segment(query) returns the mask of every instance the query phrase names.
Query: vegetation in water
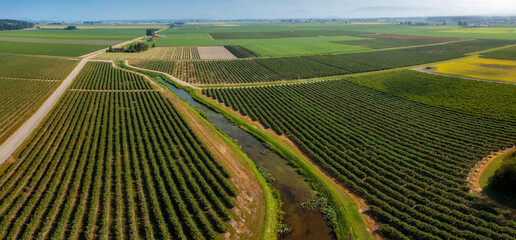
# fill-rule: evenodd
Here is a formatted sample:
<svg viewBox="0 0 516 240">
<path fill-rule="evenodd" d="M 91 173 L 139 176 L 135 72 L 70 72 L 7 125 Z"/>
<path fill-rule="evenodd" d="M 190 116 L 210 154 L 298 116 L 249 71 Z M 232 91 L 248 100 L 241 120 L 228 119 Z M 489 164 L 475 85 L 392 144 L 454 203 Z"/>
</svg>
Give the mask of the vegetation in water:
<svg viewBox="0 0 516 240">
<path fill-rule="evenodd" d="M 272 176 L 271 172 L 266 169 L 261 165 L 257 165 L 256 167 L 257 169 L 264 178 L 266 182 L 270 184 L 275 184 L 273 183 L 277 180 Z"/>
<path fill-rule="evenodd" d="M 309 200 L 301 204 L 301 206 L 310 210 L 319 209 L 323 217 L 327 222 L 329 227 L 334 228 L 338 227 L 337 219 L 337 215 L 334 209 L 327 203 L 327 199 L 323 197 L 320 196 L 315 199 Z"/>
</svg>

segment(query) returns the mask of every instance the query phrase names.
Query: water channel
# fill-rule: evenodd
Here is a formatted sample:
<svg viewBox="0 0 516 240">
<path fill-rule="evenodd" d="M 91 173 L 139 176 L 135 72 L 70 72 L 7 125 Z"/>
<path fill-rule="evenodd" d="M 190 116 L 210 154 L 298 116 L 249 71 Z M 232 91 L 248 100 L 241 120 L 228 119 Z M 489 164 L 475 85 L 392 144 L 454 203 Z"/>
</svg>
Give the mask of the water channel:
<svg viewBox="0 0 516 240">
<path fill-rule="evenodd" d="M 244 153 L 257 165 L 261 165 L 270 172 L 276 180 L 273 186 L 279 191 L 283 205 L 281 210 L 285 213 L 283 222 L 291 227 L 292 231 L 285 235 L 280 235 L 278 239 L 334 239 L 334 235 L 323 218 L 319 210 L 309 210 L 301 206 L 301 203 L 316 197 L 316 193 L 312 188 L 309 182 L 301 175 L 283 158 L 275 152 L 271 152 L 257 139 L 249 133 L 228 121 L 222 114 L 217 113 L 194 100 L 185 90 L 177 88 L 159 77 L 158 81 L 164 84 L 180 98 L 184 99 L 191 105 L 195 107 L 200 107 L 205 114 L 209 116 L 209 122 L 223 132 L 229 137 L 237 141 Z"/>
</svg>

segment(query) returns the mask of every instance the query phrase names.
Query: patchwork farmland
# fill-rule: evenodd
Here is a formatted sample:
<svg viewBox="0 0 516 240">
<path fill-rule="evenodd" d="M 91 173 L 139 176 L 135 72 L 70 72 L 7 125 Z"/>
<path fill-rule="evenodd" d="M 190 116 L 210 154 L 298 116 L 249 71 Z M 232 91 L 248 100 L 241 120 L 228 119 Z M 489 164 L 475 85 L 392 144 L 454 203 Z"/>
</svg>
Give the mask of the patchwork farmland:
<svg viewBox="0 0 516 240">
<path fill-rule="evenodd" d="M 246 21 L 116 21 L 38 22 L 0 19 L 0 208 L 0 239 L 247 239 L 251 240 L 344 239 L 516 239 L 516 213 L 512 179 L 516 140 L 516 86 L 513 78 L 516 29 L 510 17 L 459 17 L 356 19 L 293 19 Z M 160 3 L 152 10 L 157 14 L 166 3 Z M 121 14 L 128 7 L 124 4 L 117 7 Z M 107 3 L 99 12 L 111 9 Z M 141 5 L 142 17 L 147 6 Z"/>
</svg>

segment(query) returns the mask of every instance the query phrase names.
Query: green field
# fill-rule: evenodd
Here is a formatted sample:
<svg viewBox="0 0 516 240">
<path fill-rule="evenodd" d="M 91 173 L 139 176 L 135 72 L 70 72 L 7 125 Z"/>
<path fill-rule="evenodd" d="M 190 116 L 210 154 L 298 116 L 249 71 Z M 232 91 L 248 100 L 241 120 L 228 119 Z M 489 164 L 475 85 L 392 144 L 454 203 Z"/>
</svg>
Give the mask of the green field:
<svg viewBox="0 0 516 240">
<path fill-rule="evenodd" d="M 34 38 L 55 39 L 71 39 L 94 40 L 118 40 L 122 41 L 136 38 L 145 34 L 145 27 L 140 29 L 90 29 L 68 30 L 25 30 L 3 31 L 0 32 L 0 37 Z"/>
<path fill-rule="evenodd" d="M 114 68 L 111 63 L 105 62 L 88 62 L 78 75 L 76 80 L 71 84 L 70 89 L 106 90 L 137 90 L 152 89 L 148 81 L 142 76 L 120 69 Z M 112 80 L 116 78 L 116 81 Z"/>
<path fill-rule="evenodd" d="M 349 189 L 367 199 L 371 214 L 382 224 L 382 233 L 390 239 L 483 239 L 487 236 L 492 239 L 508 239 L 516 235 L 515 222 L 498 213 L 499 209 L 477 204 L 478 198 L 470 194 L 466 178 L 471 168 L 477 161 L 490 152 L 516 144 L 516 123 L 482 118 L 430 106 L 385 94 L 344 80 L 304 84 L 246 88 L 204 89 L 203 93 L 234 109 L 280 134 L 289 138 L 311 158 L 313 162 L 324 168 L 326 172 L 337 179 Z"/>
<path fill-rule="evenodd" d="M 354 32 L 343 30 L 339 30 L 329 29 L 327 30 L 296 30 L 286 31 L 264 32 L 243 32 L 239 31 L 231 32 L 220 32 L 208 33 L 212 38 L 216 40 L 223 39 L 262 39 L 285 38 L 312 37 L 340 36 L 358 36 L 361 32 Z"/>
<path fill-rule="evenodd" d="M 144 237 L 159 239 L 216 239 L 222 233 L 228 231 L 232 208 L 236 205 L 234 198 L 237 192 L 227 171 L 214 157 L 167 98 L 157 91 L 120 90 L 113 84 L 107 84 L 114 88 L 102 88 L 109 91 L 90 91 L 86 88 L 67 90 L 58 104 L 40 128 L 16 157 L 17 161 L 10 165 L 0 177 L 0 238 L 41 238 L 46 239 L 113 238 L 139 239 Z M 127 76 L 106 75 L 96 80 L 118 82 Z M 112 70 L 102 69 L 107 73 Z"/>
<path fill-rule="evenodd" d="M 469 80 L 460 78 L 448 77 L 407 70 L 379 73 L 366 74 L 358 76 L 351 76 L 343 78 L 351 82 L 396 96 L 408 99 L 417 102 L 483 117 L 516 122 L 516 85 L 503 84 Z"/>
<path fill-rule="evenodd" d="M 4 78 L 0 77 L 0 144 L 13 132 L 22 124 L 24 120 L 31 116 L 32 113 L 36 111 L 42 101 L 51 94 L 54 89 L 61 81 L 48 81 L 17 79 Z"/>
<path fill-rule="evenodd" d="M 78 61 L 65 58 L 53 57 L 45 57 L 29 56 L 10 54 L 4 54 L 0 53 L 0 77 L 15 78 L 40 79 L 51 80 L 63 80 L 73 69 L 77 65 Z"/>
<path fill-rule="evenodd" d="M 415 46 L 422 45 L 438 43 L 435 41 L 421 40 L 407 39 L 403 39 L 381 38 L 373 38 L 371 39 L 358 40 L 340 41 L 336 41 L 335 43 L 347 45 L 359 46 L 374 49 L 394 48 L 398 47 Z"/>
<path fill-rule="evenodd" d="M 509 47 L 511 48 L 507 48 L 494 51 L 490 52 L 488 52 L 481 54 L 483 55 L 482 57 L 488 58 L 501 59 L 516 60 L 516 47 Z"/>
<path fill-rule="evenodd" d="M 168 37 L 154 40 L 158 46 L 205 46 L 240 45 L 262 56 L 284 56 L 361 51 L 373 48 L 401 46 L 407 46 L 414 42 L 402 40 L 397 41 L 393 40 L 374 41 L 358 36 L 368 33 L 382 33 L 452 38 L 481 39 L 499 39 L 512 40 L 516 38 L 516 32 L 511 28 L 487 28 L 479 30 L 460 28 L 456 26 L 403 26 L 387 24 L 325 24 L 307 23 L 303 24 L 289 23 L 238 23 L 233 24 L 239 26 L 196 25 L 186 25 L 179 29 L 170 29 L 160 32 Z M 364 44 L 349 42 L 352 40 L 366 41 L 364 46 L 352 46 Z"/>
<path fill-rule="evenodd" d="M 474 167 L 488 155 L 516 145 L 516 85 L 474 80 L 419 72 L 408 68 L 449 64 L 454 71 L 460 63 L 479 62 L 470 69 L 491 68 L 489 76 L 502 75 L 511 67 L 497 62 L 516 60 L 516 26 L 488 27 L 429 26 L 417 26 L 371 23 L 289 23 L 281 21 L 265 22 L 192 22 L 157 33 L 166 37 L 152 38 L 146 44 L 156 46 L 135 54 L 118 48 L 89 59 L 47 115 L 0 168 L 0 239 L 285 239 L 343 239 L 369 239 L 378 234 L 385 239 L 440 239 L 467 240 L 516 239 L 516 215 L 472 193 L 469 181 Z M 69 25 L 41 25 L 42 29 L 0 31 L 0 144 L 4 141 L 29 118 L 79 63 L 77 57 L 144 35 L 146 28 L 164 28 L 165 24 L 80 24 L 78 30 L 59 30 Z M 223 46 L 239 59 L 201 59 L 197 46 Z M 323 199 L 330 205 L 310 210 L 310 199 Z M 492 175 L 499 162 L 486 169 L 486 175 Z M 307 209 L 297 209 L 308 200 Z M 481 182 L 483 188 L 487 181 L 484 175 Z M 292 186 L 303 185 L 304 191 Z"/>
<path fill-rule="evenodd" d="M 403 67 L 429 63 L 463 57 L 468 53 L 499 47 L 515 43 L 515 41 L 495 40 L 472 40 L 463 42 L 449 43 L 440 45 L 388 50 L 353 53 L 319 55 L 295 57 L 265 58 L 234 60 L 215 60 L 205 61 L 201 60 L 179 61 L 152 61 L 142 60 L 129 62 L 134 66 L 168 73 L 182 80 L 196 84 L 258 83 L 263 82 L 270 82 L 283 80 L 302 79 L 332 76 Z"/>
<path fill-rule="evenodd" d="M 129 28 L 121 29 L 100 29 L 58 30 L 26 30 L 0 31 L 0 53 L 11 53 L 35 55 L 46 55 L 76 57 L 99 50 L 121 42 L 136 38 L 145 34 L 145 29 L 133 29 Z"/>
<path fill-rule="evenodd" d="M 251 51 L 250 50 L 238 45 L 232 45 L 228 46 L 225 46 L 225 48 L 238 58 L 250 58 L 259 57 L 259 55 Z"/>
<path fill-rule="evenodd" d="M 343 41 L 357 39 L 362 39 L 354 36 L 346 36 L 339 33 L 336 37 L 330 35 L 323 37 L 292 37 L 280 38 L 274 37 L 268 38 L 264 38 L 263 33 L 259 33 L 258 39 L 214 39 L 209 35 L 216 31 L 222 29 L 240 31 L 241 27 L 227 27 L 205 26 L 186 26 L 177 30 L 170 29 L 159 33 L 168 37 L 155 40 L 156 45 L 161 47 L 166 46 L 217 46 L 240 45 L 252 51 L 261 56 L 283 56 L 302 55 L 324 53 L 333 53 L 366 50 L 367 48 L 332 43 L 332 41 Z M 276 27 L 273 25 L 269 27 L 244 27 L 244 29 L 256 31 L 258 29 L 270 30 Z M 246 36 L 242 34 L 238 34 L 241 38 Z M 235 34 L 230 32 L 230 36 Z"/>
<path fill-rule="evenodd" d="M 12 53 L 16 54 L 39 55 L 62 56 L 72 57 L 76 57 L 99 50 L 105 48 L 109 47 L 109 45 L 98 45 L 76 44 L 45 43 L 18 42 L 0 41 L 0 53 Z"/>
</svg>

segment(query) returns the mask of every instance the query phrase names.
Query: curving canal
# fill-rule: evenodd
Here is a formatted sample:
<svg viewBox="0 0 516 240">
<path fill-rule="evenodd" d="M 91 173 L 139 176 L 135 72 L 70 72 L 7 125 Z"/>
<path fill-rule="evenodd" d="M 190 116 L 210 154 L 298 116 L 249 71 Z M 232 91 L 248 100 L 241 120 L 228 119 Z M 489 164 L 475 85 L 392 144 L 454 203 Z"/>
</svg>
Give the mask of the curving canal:
<svg viewBox="0 0 516 240">
<path fill-rule="evenodd" d="M 186 100 L 192 106 L 201 108 L 204 113 L 209 116 L 209 122 L 222 131 L 229 137 L 236 140 L 241 149 L 256 165 L 260 165 L 269 171 L 276 180 L 273 185 L 279 192 L 281 196 L 282 205 L 281 209 L 284 213 L 283 222 L 291 228 L 291 232 L 287 234 L 277 236 L 281 239 L 334 239 L 334 235 L 319 211 L 320 210 L 309 210 L 301 206 L 301 203 L 316 197 L 316 193 L 312 188 L 310 184 L 303 176 L 298 173 L 296 169 L 289 165 L 288 161 L 275 152 L 268 151 L 264 144 L 253 136 L 237 126 L 228 121 L 224 116 L 209 109 L 194 100 L 185 90 L 177 88 L 159 77 L 158 81 L 164 84 L 179 97 Z"/>
</svg>

